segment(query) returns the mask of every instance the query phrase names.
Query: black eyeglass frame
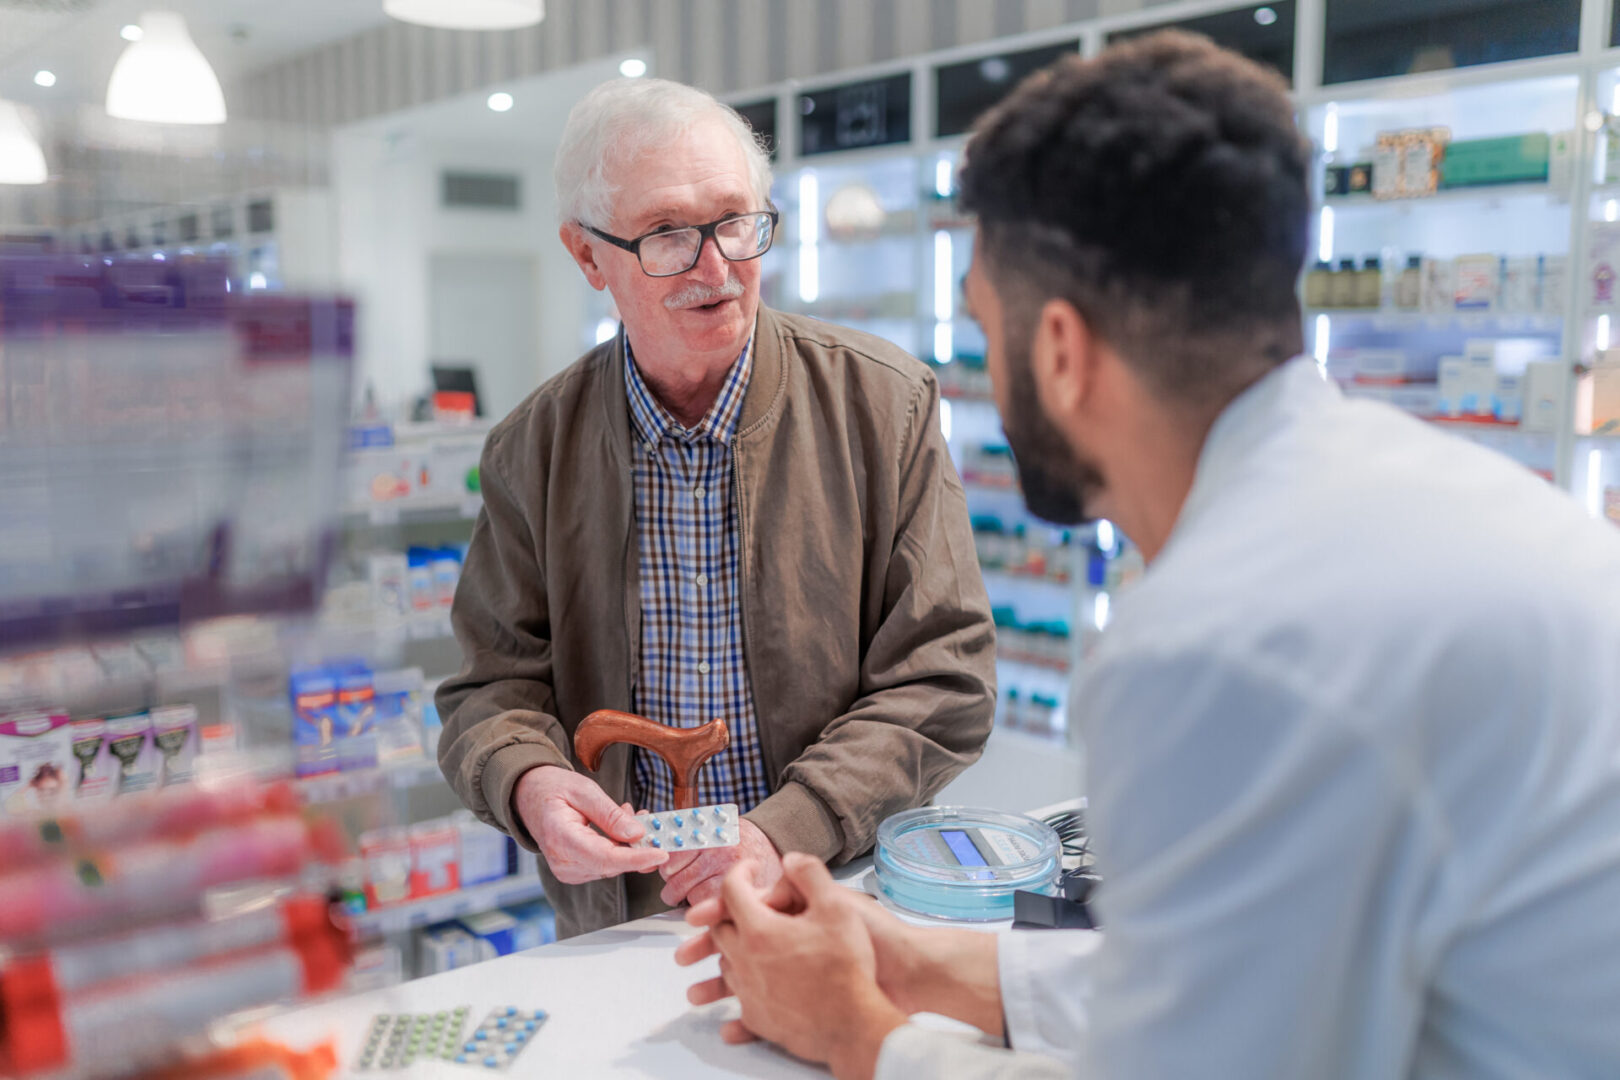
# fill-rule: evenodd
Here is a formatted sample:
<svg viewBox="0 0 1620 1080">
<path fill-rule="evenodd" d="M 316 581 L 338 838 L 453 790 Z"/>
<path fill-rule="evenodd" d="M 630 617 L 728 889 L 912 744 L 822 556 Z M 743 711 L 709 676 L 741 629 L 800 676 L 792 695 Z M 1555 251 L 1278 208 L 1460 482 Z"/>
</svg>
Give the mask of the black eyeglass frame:
<svg viewBox="0 0 1620 1080">
<path fill-rule="evenodd" d="M 700 260 L 706 243 L 713 242 L 723 258 L 731 262 L 746 262 L 762 257 L 773 246 L 781 214 L 775 208 L 730 215 L 703 225 L 683 226 L 678 229 L 658 229 L 628 240 L 607 233 L 583 222 L 577 222 L 582 229 L 598 238 L 635 255 L 644 274 L 653 277 L 670 277 L 689 272 Z M 646 240 L 688 229 L 696 230 L 700 236 L 700 241 L 690 264 L 680 270 L 662 274 L 650 273 L 641 259 L 640 246 Z M 721 226 L 733 221 L 760 216 L 769 216 L 771 223 L 770 241 L 760 252 L 737 260 L 729 256 L 715 238 L 715 232 Z"/>
</svg>

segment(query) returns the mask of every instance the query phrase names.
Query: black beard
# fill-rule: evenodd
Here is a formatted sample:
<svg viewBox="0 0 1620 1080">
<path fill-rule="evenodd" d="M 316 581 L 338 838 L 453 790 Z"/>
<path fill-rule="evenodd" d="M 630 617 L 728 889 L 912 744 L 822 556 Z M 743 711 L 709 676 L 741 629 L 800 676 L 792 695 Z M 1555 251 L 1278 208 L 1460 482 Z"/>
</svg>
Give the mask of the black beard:
<svg viewBox="0 0 1620 1080">
<path fill-rule="evenodd" d="M 1049 420 L 1039 402 L 1033 375 L 1028 334 L 1022 334 L 1019 341 L 1009 341 L 1005 367 L 1010 379 L 1009 411 L 1003 418 L 1003 429 L 1012 452 L 1024 501 L 1031 513 L 1055 525 L 1066 526 L 1088 523 L 1096 519 L 1086 508 L 1087 495 L 1102 488 L 1102 476 L 1094 466 L 1078 457 L 1057 427 Z"/>
</svg>

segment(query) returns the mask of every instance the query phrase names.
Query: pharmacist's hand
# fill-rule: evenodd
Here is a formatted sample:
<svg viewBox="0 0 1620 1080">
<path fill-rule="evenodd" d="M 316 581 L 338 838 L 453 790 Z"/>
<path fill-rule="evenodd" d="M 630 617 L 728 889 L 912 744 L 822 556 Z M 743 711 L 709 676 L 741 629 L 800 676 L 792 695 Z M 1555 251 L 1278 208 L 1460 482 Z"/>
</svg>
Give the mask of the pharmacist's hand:
<svg viewBox="0 0 1620 1080">
<path fill-rule="evenodd" d="M 642 836 L 645 830 L 627 806 L 616 805 L 595 781 L 560 766 L 540 766 L 522 774 L 513 796 L 514 809 L 532 834 L 553 874 L 563 883 L 577 884 L 627 873 L 645 873 L 666 863 L 668 854 L 657 849 L 625 847 Z"/>
<path fill-rule="evenodd" d="M 740 821 L 739 844 L 730 847 L 706 849 L 698 852 L 673 855 L 660 871 L 667 883 L 661 893 L 662 902 L 673 907 L 685 902 L 696 904 L 719 896 L 723 879 L 733 866 L 746 861 L 753 865 L 752 883 L 760 891 L 770 890 L 782 876 L 781 856 L 767 836 L 747 818 Z"/>
</svg>

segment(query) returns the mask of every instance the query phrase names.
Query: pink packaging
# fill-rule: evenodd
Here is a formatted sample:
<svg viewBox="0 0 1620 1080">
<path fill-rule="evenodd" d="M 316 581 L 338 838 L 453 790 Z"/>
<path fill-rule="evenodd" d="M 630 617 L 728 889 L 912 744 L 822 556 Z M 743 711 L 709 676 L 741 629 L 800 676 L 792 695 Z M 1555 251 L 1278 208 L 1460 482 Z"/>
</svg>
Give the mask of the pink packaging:
<svg viewBox="0 0 1620 1080">
<path fill-rule="evenodd" d="M 69 715 L 56 712 L 41 712 L 0 717 L 0 816 L 27 816 L 58 810 L 72 798 L 72 780 L 75 774 Z"/>
</svg>

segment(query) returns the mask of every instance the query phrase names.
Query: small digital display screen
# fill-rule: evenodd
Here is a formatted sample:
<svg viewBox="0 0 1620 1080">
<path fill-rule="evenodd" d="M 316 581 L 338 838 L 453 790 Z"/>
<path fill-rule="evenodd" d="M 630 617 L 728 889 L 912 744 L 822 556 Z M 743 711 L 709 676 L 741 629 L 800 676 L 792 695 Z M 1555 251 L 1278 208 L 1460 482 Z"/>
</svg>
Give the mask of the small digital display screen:
<svg viewBox="0 0 1620 1080">
<path fill-rule="evenodd" d="M 941 830 L 940 834 L 961 866 L 984 867 L 988 865 L 985 859 L 964 830 Z"/>
</svg>

